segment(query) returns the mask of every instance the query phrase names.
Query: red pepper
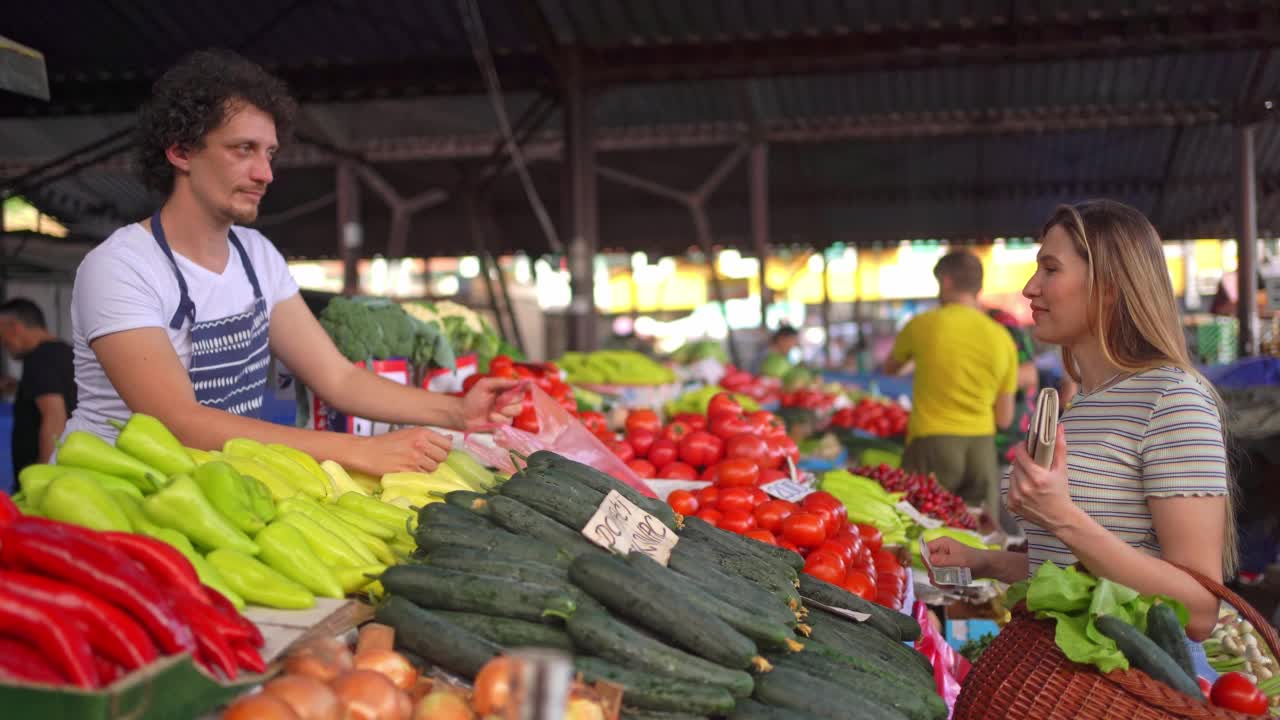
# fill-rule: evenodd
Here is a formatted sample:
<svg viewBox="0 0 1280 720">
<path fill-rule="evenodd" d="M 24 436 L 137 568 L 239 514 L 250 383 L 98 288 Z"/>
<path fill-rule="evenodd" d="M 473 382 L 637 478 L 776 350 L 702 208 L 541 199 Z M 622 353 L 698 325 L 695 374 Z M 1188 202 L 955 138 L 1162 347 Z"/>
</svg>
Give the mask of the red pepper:
<svg viewBox="0 0 1280 720">
<path fill-rule="evenodd" d="M 256 624 L 239 613 L 234 606 L 225 596 L 213 589 L 205 585 L 205 590 L 211 601 L 211 605 L 225 617 L 229 618 L 243 627 L 249 635 L 249 640 L 253 647 L 260 648 L 264 646 L 265 640 Z"/>
<path fill-rule="evenodd" d="M 128 673 L 121 665 L 99 655 L 94 655 L 93 660 L 100 679 L 100 684 L 103 688 L 109 686 Z"/>
<path fill-rule="evenodd" d="M 267 665 L 258 652 L 251 644 L 242 641 L 232 642 L 232 648 L 235 656 L 240 668 L 256 673 L 266 673 Z"/>
<path fill-rule="evenodd" d="M 0 585 L 31 603 L 49 608 L 57 614 L 65 614 L 75 621 L 95 651 L 128 669 L 134 669 L 144 666 L 158 657 L 158 651 L 144 629 L 125 612 L 89 592 L 60 581 L 33 574 L 9 570 L 0 570 Z"/>
<path fill-rule="evenodd" d="M 53 665 L 31 645 L 9 636 L 0 636 L 0 679 L 9 679 L 17 681 L 64 685 L 68 682 L 66 676 Z"/>
<path fill-rule="evenodd" d="M 6 526 L 22 515 L 17 506 L 7 494 L 0 492 L 0 527 Z"/>
<path fill-rule="evenodd" d="M 208 599 L 204 588 L 191 562 L 174 547 L 162 541 L 142 535 L 118 532 L 100 532 L 99 536 L 141 565 L 162 585 L 180 590 L 207 603 Z"/>
<path fill-rule="evenodd" d="M 235 640 L 249 641 L 249 634 L 236 624 L 225 618 L 215 609 L 188 595 L 175 591 L 171 597 L 179 614 L 191 629 L 198 647 L 197 657 L 212 673 L 215 668 L 228 680 L 235 679 L 238 674 L 237 662 L 230 643 Z"/>
<path fill-rule="evenodd" d="M 73 685 L 84 688 L 94 688 L 98 686 L 99 678 L 94 665 L 93 654 L 85 635 L 70 621 L 42 607 L 29 603 L 22 597 L 0 585 L 0 634 L 17 637 L 28 641 L 48 657 L 62 670 Z"/>
<path fill-rule="evenodd" d="M 198 623 L 216 630 L 218 634 L 230 641 L 242 640 L 248 642 L 252 640 L 253 634 L 242 624 L 226 616 L 216 608 L 189 596 L 179 593 L 173 593 L 171 598 L 180 617 L 192 626 Z"/>
<path fill-rule="evenodd" d="M 62 525 L 45 522 L 31 522 L 24 516 L 0 532 L 0 562 L 9 567 L 27 568 L 81 587 L 128 612 L 143 625 L 164 653 L 176 653 L 195 649 L 195 641 L 190 630 L 179 619 L 169 599 L 139 565 L 121 552 L 102 542 L 94 542 L 78 532 L 64 530 Z"/>
</svg>

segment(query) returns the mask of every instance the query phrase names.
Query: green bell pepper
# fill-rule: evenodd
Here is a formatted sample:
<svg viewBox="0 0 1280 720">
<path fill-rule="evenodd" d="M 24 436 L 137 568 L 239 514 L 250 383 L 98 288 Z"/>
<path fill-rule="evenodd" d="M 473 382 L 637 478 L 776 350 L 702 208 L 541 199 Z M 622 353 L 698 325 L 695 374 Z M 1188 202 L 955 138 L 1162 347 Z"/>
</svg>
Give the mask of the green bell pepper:
<svg viewBox="0 0 1280 720">
<path fill-rule="evenodd" d="M 200 487 L 190 475 L 181 474 L 173 477 L 169 485 L 143 501 L 143 510 L 151 521 L 159 525 L 180 531 L 196 545 L 210 550 L 227 548 L 249 555 L 256 555 L 259 551 L 257 545 L 228 520 L 219 513 L 201 491 Z"/>
<path fill-rule="evenodd" d="M 110 445 L 97 436 L 86 431 L 73 431 L 67 435 L 57 450 L 56 465 L 90 469 L 123 478 L 134 484 L 144 493 L 152 492 L 165 484 L 165 473 Z"/>
<path fill-rule="evenodd" d="M 50 481 L 41 498 L 38 509 L 45 517 L 102 531 L 131 532 L 133 529 L 126 515 L 116 503 L 111 494 L 92 478 L 71 469 Z"/>
<path fill-rule="evenodd" d="M 178 439 L 156 418 L 140 413 L 134 413 L 126 424 L 113 419 L 109 423 L 120 431 L 115 444 L 116 448 L 168 475 L 192 472 L 195 468 L 195 464 Z"/>
<path fill-rule="evenodd" d="M 252 557 L 230 549 L 219 549 L 208 554 L 207 560 L 222 576 L 230 587 L 248 602 L 268 607 L 284 609 L 306 609 L 315 605 L 315 597 L 309 590 Z"/>
<path fill-rule="evenodd" d="M 344 594 L 341 586 L 328 566 L 316 556 L 299 530 L 284 520 L 278 520 L 268 525 L 257 534 L 255 540 L 261 549 L 260 558 L 267 566 L 305 587 L 319 597 L 342 598 Z"/>
<path fill-rule="evenodd" d="M 266 527 L 264 521 L 253 512 L 249 491 L 241 475 L 231 466 L 224 462 L 215 461 L 198 466 L 193 474 L 194 479 L 212 506 L 240 530 L 251 536 Z"/>
</svg>

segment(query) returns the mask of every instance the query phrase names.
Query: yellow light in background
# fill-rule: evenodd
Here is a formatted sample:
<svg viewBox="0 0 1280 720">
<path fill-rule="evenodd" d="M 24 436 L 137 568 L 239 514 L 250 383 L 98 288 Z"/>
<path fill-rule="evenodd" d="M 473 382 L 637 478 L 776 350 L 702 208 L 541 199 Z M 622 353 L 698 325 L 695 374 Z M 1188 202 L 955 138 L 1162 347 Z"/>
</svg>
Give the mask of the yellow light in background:
<svg viewBox="0 0 1280 720">
<path fill-rule="evenodd" d="M 459 260 L 458 272 L 461 277 L 465 279 L 472 279 L 478 276 L 481 269 L 479 259 L 473 256 L 466 256 Z"/>
<path fill-rule="evenodd" d="M 15 196 L 5 199 L 3 203 L 3 226 L 6 232 L 20 231 L 37 232 L 44 235 L 61 238 L 67 237 L 69 233 L 66 227 L 49 216 L 40 212 L 37 208 L 20 197 Z"/>
<path fill-rule="evenodd" d="M 450 274 L 442 277 L 435 283 L 435 294 L 441 296 L 451 296 L 455 295 L 459 292 L 460 286 L 459 278 L 455 275 Z"/>
</svg>

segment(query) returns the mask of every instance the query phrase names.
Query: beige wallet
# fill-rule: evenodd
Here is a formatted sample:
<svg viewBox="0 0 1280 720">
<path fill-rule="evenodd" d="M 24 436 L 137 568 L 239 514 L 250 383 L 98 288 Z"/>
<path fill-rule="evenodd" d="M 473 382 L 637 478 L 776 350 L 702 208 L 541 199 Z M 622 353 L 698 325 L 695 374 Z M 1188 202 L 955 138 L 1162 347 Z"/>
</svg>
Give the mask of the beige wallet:
<svg viewBox="0 0 1280 720">
<path fill-rule="evenodd" d="M 1031 419 L 1026 444 L 1027 452 L 1038 465 L 1047 469 L 1051 466 L 1054 453 L 1058 421 L 1059 399 L 1057 391 L 1052 388 L 1044 388 L 1039 393 L 1034 414 Z"/>
</svg>

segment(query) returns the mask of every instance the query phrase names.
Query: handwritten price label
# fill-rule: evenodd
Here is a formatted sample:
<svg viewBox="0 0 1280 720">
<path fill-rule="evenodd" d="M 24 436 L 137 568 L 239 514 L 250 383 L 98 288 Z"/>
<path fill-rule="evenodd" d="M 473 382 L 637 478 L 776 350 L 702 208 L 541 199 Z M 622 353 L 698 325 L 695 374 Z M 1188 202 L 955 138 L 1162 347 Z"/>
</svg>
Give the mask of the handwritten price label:
<svg viewBox="0 0 1280 720">
<path fill-rule="evenodd" d="M 655 517 L 640 509 L 615 490 L 609 492 L 594 514 L 583 529 L 582 534 L 590 541 L 608 550 L 624 555 L 634 552 L 642 553 L 665 566 L 679 538 L 674 532 Z"/>
<path fill-rule="evenodd" d="M 790 479 L 781 479 L 759 486 L 762 491 L 771 496 L 790 502 L 798 502 L 811 493 L 815 492 L 814 488 Z"/>
<path fill-rule="evenodd" d="M 863 623 L 871 618 L 870 614 L 850 610 L 832 606 L 819 602 L 807 597 L 802 597 L 804 604 L 818 608 L 823 610 L 852 620 L 856 622 Z"/>
</svg>

